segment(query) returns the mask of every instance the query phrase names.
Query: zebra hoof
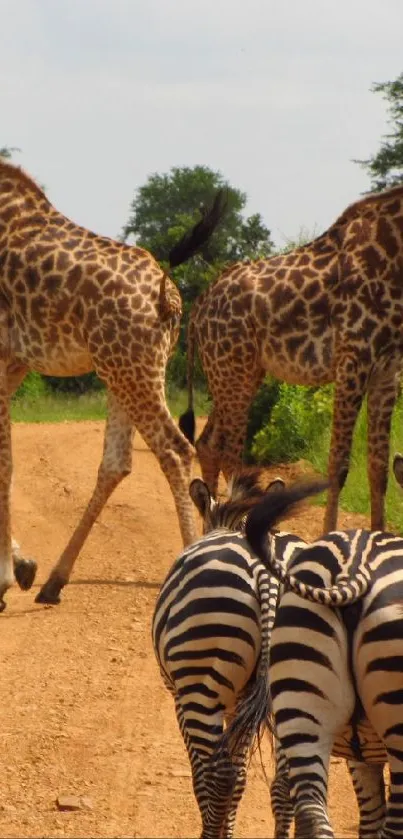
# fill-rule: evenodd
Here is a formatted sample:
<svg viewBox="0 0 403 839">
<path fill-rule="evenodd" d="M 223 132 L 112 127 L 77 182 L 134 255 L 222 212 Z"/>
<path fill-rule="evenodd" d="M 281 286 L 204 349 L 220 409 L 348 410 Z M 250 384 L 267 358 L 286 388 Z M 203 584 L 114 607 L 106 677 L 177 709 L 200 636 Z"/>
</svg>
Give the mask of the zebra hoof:
<svg viewBox="0 0 403 839">
<path fill-rule="evenodd" d="M 52 574 L 47 582 L 42 587 L 36 597 L 34 602 L 40 603 L 56 605 L 60 603 L 60 592 L 66 583 L 56 574 Z"/>
<path fill-rule="evenodd" d="M 35 579 L 37 568 L 37 563 L 31 559 L 17 559 L 14 564 L 14 571 L 16 580 L 19 586 L 22 590 L 26 590 L 30 589 Z"/>
</svg>

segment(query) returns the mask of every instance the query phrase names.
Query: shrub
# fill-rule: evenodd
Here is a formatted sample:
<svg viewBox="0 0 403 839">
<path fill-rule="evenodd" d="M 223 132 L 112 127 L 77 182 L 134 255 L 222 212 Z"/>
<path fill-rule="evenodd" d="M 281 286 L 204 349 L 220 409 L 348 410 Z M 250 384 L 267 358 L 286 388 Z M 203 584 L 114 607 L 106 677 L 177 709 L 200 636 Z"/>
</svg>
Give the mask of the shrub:
<svg viewBox="0 0 403 839">
<path fill-rule="evenodd" d="M 19 399 L 27 397 L 31 398 L 38 398 L 46 394 L 48 390 L 46 382 L 43 376 L 37 372 L 31 371 L 26 376 L 21 384 L 13 396 L 13 399 Z"/>
<path fill-rule="evenodd" d="M 251 449 L 252 454 L 259 463 L 274 462 L 285 462 L 299 459 L 322 438 L 331 421 L 333 394 L 333 386 L 329 385 L 319 388 L 310 388 L 282 383 L 279 387 L 279 397 L 271 412 L 269 422 L 255 435 Z"/>
<path fill-rule="evenodd" d="M 267 375 L 250 407 L 244 453 L 244 458 L 247 463 L 251 462 L 255 459 L 252 453 L 252 447 L 255 436 L 261 429 L 269 423 L 272 411 L 279 398 L 281 385 L 279 381 Z"/>
</svg>

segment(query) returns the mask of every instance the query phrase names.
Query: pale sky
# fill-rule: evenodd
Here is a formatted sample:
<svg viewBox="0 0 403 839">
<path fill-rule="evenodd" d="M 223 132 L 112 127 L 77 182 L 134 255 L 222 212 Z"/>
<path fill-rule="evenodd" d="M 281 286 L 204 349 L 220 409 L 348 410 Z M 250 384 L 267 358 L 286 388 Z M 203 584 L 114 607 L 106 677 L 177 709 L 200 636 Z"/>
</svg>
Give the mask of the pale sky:
<svg viewBox="0 0 403 839">
<path fill-rule="evenodd" d="M 131 199 L 152 172 L 165 173 L 173 166 L 204 164 L 221 172 L 230 184 L 248 193 L 247 213 L 260 212 L 277 245 L 297 237 L 302 229 L 316 236 L 370 185 L 367 174 L 351 159 L 368 157 L 378 150 L 381 138 L 387 131 L 386 106 L 380 94 L 370 93 L 372 82 L 394 80 L 403 70 L 403 0 L 187 0 L 2 0 L 0 34 L 0 144 L 21 147 L 15 159 L 44 186 L 52 203 L 73 220 L 103 235 L 116 236 L 127 221 Z"/>
</svg>

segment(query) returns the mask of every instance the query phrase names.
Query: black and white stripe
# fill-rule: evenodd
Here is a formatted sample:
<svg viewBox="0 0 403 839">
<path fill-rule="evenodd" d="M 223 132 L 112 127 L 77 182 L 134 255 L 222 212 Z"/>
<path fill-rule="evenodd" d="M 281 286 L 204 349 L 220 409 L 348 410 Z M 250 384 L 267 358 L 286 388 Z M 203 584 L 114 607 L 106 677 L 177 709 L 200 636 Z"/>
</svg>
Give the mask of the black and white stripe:
<svg viewBox="0 0 403 839">
<path fill-rule="evenodd" d="M 264 501 L 249 513 L 245 531 L 252 548 L 269 570 L 280 577 L 285 587 L 279 601 L 271 642 L 269 677 L 273 712 L 281 762 L 279 778 L 274 783 L 275 800 L 279 801 L 284 791 L 286 766 L 297 837 L 333 837 L 326 806 L 329 762 L 331 753 L 347 758 L 356 793 L 360 800 L 360 837 L 394 837 L 403 835 L 403 538 L 384 533 L 361 530 L 331 533 L 291 558 L 287 574 L 281 561 L 282 545 L 272 536 L 268 543 Z M 390 767 L 390 794 L 385 816 L 383 773 L 385 760 Z M 338 587 L 345 592 L 341 599 L 337 594 Z M 290 812 L 289 805 L 284 803 L 284 812 Z M 322 588 L 321 599 L 314 593 Z M 350 603 L 344 609 L 335 608 Z"/>
<path fill-rule="evenodd" d="M 254 555 L 242 531 L 242 522 L 250 509 L 263 496 L 252 471 L 232 483 L 230 502 L 217 505 L 211 498 L 206 485 L 198 479 L 191 484 L 191 495 L 203 517 L 206 534 L 182 553 L 171 569 L 157 599 L 153 621 L 153 640 L 155 652 L 165 684 L 174 696 L 177 717 L 191 763 L 194 790 L 201 814 L 204 839 L 225 839 L 232 836 L 237 807 L 245 786 L 247 754 L 255 735 L 268 720 L 268 665 L 269 643 L 277 603 L 278 583 Z M 276 486 L 270 490 L 271 510 L 269 519 L 273 525 L 279 515 L 288 513 L 282 490 Z M 323 487 L 312 484 L 287 502 L 288 506 Z M 291 539 L 287 550 L 294 550 Z"/>
</svg>

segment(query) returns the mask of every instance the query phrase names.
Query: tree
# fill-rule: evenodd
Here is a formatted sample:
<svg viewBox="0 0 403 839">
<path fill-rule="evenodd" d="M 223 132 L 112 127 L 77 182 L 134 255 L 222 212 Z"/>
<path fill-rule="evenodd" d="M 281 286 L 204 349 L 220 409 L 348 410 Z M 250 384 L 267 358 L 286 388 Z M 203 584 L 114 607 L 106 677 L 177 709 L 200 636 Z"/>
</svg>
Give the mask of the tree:
<svg viewBox="0 0 403 839">
<path fill-rule="evenodd" d="M 197 220 L 200 215 L 212 202 L 217 190 L 223 187 L 227 189 L 228 203 L 224 219 L 201 251 L 190 261 L 170 272 L 181 292 L 184 312 L 178 348 L 169 366 L 169 375 L 178 385 L 184 386 L 186 378 L 186 326 L 189 311 L 193 302 L 207 284 L 229 263 L 245 259 L 251 259 L 270 255 L 273 245 L 270 234 L 259 213 L 244 218 L 243 212 L 247 199 L 246 194 L 228 184 L 220 173 L 200 164 L 193 167 L 175 167 L 165 174 L 152 174 L 144 185 L 138 189 L 131 205 L 129 219 L 122 232 L 123 241 L 134 236 L 135 243 L 151 252 L 162 265 L 167 259 L 171 247 Z"/>
<path fill-rule="evenodd" d="M 230 186 L 223 178 L 221 174 L 201 165 L 192 167 L 172 168 L 168 174 L 152 174 L 145 185 L 139 188 L 131 206 L 129 219 L 123 230 L 122 237 L 125 241 L 132 234 L 137 244 L 147 249 L 161 262 L 167 259 L 170 248 L 186 230 L 194 224 L 200 212 L 211 203 L 217 190 L 226 186 L 228 194 L 228 205 L 225 218 L 198 257 L 199 262 L 219 267 L 228 262 L 268 255 L 273 247 L 269 232 L 258 213 L 244 219 L 242 213 L 247 199 L 245 193 Z"/>
<path fill-rule="evenodd" d="M 367 160 L 354 160 L 367 171 L 371 179 L 371 187 L 375 192 L 397 184 L 403 182 L 403 73 L 401 73 L 395 81 L 376 83 L 372 86 L 372 91 L 381 94 L 388 103 L 389 118 L 388 122 L 392 127 L 391 133 L 385 135 L 378 152 Z"/>
<path fill-rule="evenodd" d="M 20 149 L 16 147 L 2 146 L 4 147 L 0 147 L 0 157 L 6 158 L 9 159 L 12 157 L 13 152 L 18 152 L 21 150 Z"/>
</svg>

